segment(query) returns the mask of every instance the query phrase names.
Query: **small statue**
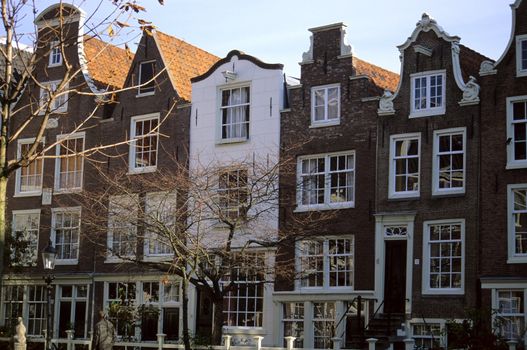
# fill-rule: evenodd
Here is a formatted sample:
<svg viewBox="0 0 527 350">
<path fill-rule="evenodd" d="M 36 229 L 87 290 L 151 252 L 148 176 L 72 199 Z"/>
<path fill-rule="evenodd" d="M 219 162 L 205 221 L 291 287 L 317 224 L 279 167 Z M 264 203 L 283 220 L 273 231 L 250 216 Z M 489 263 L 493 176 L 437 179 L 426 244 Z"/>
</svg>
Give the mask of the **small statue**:
<svg viewBox="0 0 527 350">
<path fill-rule="evenodd" d="M 22 317 L 18 317 L 17 319 L 18 323 L 16 327 L 16 335 L 18 342 L 18 344 L 23 345 L 27 344 L 26 343 L 26 328 L 24 324 L 23 325 L 23 321 Z"/>
</svg>

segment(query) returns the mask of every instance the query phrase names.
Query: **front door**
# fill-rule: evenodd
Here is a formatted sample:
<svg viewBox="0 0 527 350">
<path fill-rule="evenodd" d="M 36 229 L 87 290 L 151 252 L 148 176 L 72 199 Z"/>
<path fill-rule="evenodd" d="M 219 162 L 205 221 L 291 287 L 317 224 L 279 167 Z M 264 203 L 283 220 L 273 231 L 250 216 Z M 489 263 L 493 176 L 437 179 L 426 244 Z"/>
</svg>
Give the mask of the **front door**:
<svg viewBox="0 0 527 350">
<path fill-rule="evenodd" d="M 202 290 L 198 290 L 197 297 L 197 304 L 196 327 L 196 335 L 204 340 L 209 339 L 212 333 L 212 326 L 213 318 L 212 320 L 213 312 L 212 314 L 213 306 L 212 299 L 207 291 Z"/>
<path fill-rule="evenodd" d="M 385 254 L 385 273 L 384 296 L 384 313 L 404 313 L 405 309 L 406 289 L 406 269 L 407 247 L 407 240 L 385 240 L 386 247 Z"/>
</svg>

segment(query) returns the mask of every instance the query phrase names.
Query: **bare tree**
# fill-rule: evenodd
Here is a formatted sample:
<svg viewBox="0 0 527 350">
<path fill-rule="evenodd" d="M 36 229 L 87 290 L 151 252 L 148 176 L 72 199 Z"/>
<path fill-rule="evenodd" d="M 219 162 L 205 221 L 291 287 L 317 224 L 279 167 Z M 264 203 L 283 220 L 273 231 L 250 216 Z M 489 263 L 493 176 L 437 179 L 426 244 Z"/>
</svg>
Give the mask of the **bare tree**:
<svg viewBox="0 0 527 350">
<path fill-rule="evenodd" d="M 104 105 L 113 102 L 113 96 L 123 88 L 116 80 L 119 75 L 105 82 L 88 79 L 86 73 L 90 65 L 107 52 L 116 49 L 115 45 L 123 44 L 130 60 L 132 55 L 121 35 L 125 29 L 128 33 L 136 29 L 136 36 L 152 30 L 152 25 L 138 17 L 145 9 L 134 1 L 116 0 L 99 0 L 96 12 L 86 15 L 76 7 L 61 1 L 43 16 L 37 14 L 36 1 L 14 0 L 0 0 L 0 15 L 5 36 L 0 44 L 0 99 L 1 109 L 0 132 L 0 276 L 3 272 L 7 222 L 6 217 L 7 182 L 19 168 L 28 169 L 47 157 L 55 157 L 51 152 L 61 140 L 44 144 L 43 140 L 46 128 L 58 117 L 67 113 L 63 107 L 77 99 L 88 97 L 95 101 L 90 111 L 70 124 L 68 132 L 72 134 L 90 128 Z M 97 41 L 97 46 L 90 55 L 83 55 L 81 60 L 75 60 L 68 54 L 78 49 L 81 42 L 85 44 L 90 40 Z M 88 157 L 111 145 L 97 145 L 83 150 L 68 149 L 68 157 L 77 154 Z M 27 28 L 27 22 L 34 23 L 36 36 L 32 38 L 33 43 L 27 43 L 27 33 L 20 33 L 22 27 Z M 32 141 L 16 152 L 18 141 L 23 137 L 31 137 Z M 59 76 L 46 68 L 57 64 L 61 66 Z M 97 40 L 102 35 L 106 36 L 107 42 Z M 53 83 L 42 83 L 53 78 Z M 103 8 L 111 10 L 104 13 Z"/>
</svg>

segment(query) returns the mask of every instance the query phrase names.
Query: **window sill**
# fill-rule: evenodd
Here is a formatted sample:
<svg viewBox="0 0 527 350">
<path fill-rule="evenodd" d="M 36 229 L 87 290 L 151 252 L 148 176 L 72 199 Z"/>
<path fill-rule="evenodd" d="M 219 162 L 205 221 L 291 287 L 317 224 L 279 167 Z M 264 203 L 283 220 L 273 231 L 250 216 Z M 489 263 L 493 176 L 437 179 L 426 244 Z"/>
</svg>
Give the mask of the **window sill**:
<svg viewBox="0 0 527 350">
<path fill-rule="evenodd" d="M 136 257 L 134 256 L 129 256 L 125 257 L 125 259 L 114 256 L 109 256 L 111 257 L 107 257 L 104 261 L 105 264 L 110 264 L 127 262 L 128 261 L 126 258 L 132 259 Z"/>
<path fill-rule="evenodd" d="M 147 173 L 155 172 L 157 170 L 157 166 L 151 166 L 153 167 L 135 168 L 129 168 L 127 175 L 133 175 Z"/>
<path fill-rule="evenodd" d="M 242 137 L 240 138 L 221 139 L 215 143 L 219 145 L 224 144 L 241 143 L 246 142 L 250 139 L 246 137 Z"/>
<path fill-rule="evenodd" d="M 354 202 L 346 202 L 344 203 L 320 204 L 312 205 L 305 205 L 297 206 L 294 212 L 297 213 L 313 211 L 321 211 L 332 210 L 345 209 L 354 208 Z"/>
<path fill-rule="evenodd" d="M 52 64 L 48 64 L 47 68 L 48 67 L 49 68 L 59 67 L 62 66 L 62 62 L 58 63 Z"/>
<path fill-rule="evenodd" d="M 266 331 L 263 327 L 259 326 L 252 326 L 254 327 L 248 326 L 223 326 L 224 335 L 225 334 L 237 334 L 241 333 L 248 334 L 261 335 L 265 335 Z"/>
<path fill-rule="evenodd" d="M 445 115 L 446 111 L 445 108 L 441 108 L 436 110 L 430 109 L 423 110 L 417 111 L 412 111 L 409 116 L 408 118 L 416 118 L 432 116 L 436 116 Z"/>
<path fill-rule="evenodd" d="M 465 189 L 463 188 L 464 189 L 446 190 L 433 190 L 432 192 L 432 196 L 436 198 L 449 197 L 456 197 L 465 195 Z"/>
<path fill-rule="evenodd" d="M 388 197 L 388 199 L 417 199 L 420 197 L 420 193 L 418 191 L 416 192 L 400 192 L 390 193 Z"/>
<path fill-rule="evenodd" d="M 515 161 L 511 162 L 508 162 L 506 165 L 505 169 L 507 170 L 522 169 L 527 168 L 527 161 Z"/>
<path fill-rule="evenodd" d="M 77 265 L 78 263 L 78 259 L 60 259 L 62 260 L 57 259 L 55 264 L 58 265 Z"/>
<path fill-rule="evenodd" d="M 338 119 L 330 121 L 324 122 L 316 122 L 312 121 L 311 125 L 309 126 L 310 130 L 312 128 L 320 128 L 324 127 L 335 126 L 340 125 L 340 118 L 338 118 Z"/>
<path fill-rule="evenodd" d="M 509 256 L 509 258 L 507 260 L 507 264 L 527 264 L 527 255 L 517 255 L 515 256 Z"/>
<path fill-rule="evenodd" d="M 309 293 L 326 294 L 344 293 L 346 294 L 351 292 L 349 291 L 353 291 L 353 286 L 343 286 L 341 287 L 299 287 L 296 291 L 301 294 L 311 294 Z"/>
<path fill-rule="evenodd" d="M 516 77 L 523 77 L 527 76 L 527 70 L 517 69 L 516 72 Z"/>
<path fill-rule="evenodd" d="M 149 96 L 155 95 L 155 91 L 153 91 L 151 92 L 139 93 L 134 97 L 139 98 Z"/>
<path fill-rule="evenodd" d="M 13 196 L 14 198 L 19 197 L 35 197 L 40 196 L 42 195 L 42 191 L 37 191 L 39 192 L 19 192 L 14 194 Z"/>
<path fill-rule="evenodd" d="M 143 257 L 143 261 L 150 262 L 156 262 L 168 260 L 172 259 L 174 256 L 174 254 L 165 254 L 155 255 L 151 254 L 153 255 L 146 255 Z"/>
<path fill-rule="evenodd" d="M 422 291 L 422 295 L 433 296 L 451 295 L 455 295 L 460 296 L 465 294 L 463 289 L 439 289 L 435 290 L 429 289 L 427 289 Z"/>
<path fill-rule="evenodd" d="M 82 192 L 82 187 L 78 187 L 80 188 L 65 188 L 61 189 L 55 188 L 53 192 L 54 196 L 56 194 L 65 194 L 78 193 Z"/>
</svg>

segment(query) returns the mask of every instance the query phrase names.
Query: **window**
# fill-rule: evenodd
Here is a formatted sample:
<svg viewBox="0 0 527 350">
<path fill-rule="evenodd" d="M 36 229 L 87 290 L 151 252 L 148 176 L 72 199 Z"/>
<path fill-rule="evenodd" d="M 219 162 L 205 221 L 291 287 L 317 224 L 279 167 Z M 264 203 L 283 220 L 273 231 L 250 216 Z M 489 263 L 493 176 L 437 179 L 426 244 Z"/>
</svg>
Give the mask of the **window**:
<svg viewBox="0 0 527 350">
<path fill-rule="evenodd" d="M 339 123 L 340 115 L 340 86 L 336 84 L 318 87 L 313 87 L 311 90 L 311 104 L 312 108 L 311 113 L 311 119 L 312 125 L 334 125 Z"/>
<path fill-rule="evenodd" d="M 88 285 L 59 285 L 59 302 L 58 316 L 58 329 L 60 338 L 66 338 L 67 336 L 66 330 L 73 329 L 76 337 L 81 338 L 87 338 L 87 321 L 88 311 L 87 307 L 88 303 Z"/>
<path fill-rule="evenodd" d="M 508 263 L 523 263 L 527 262 L 527 184 L 516 184 L 514 185 L 508 185 Z"/>
<path fill-rule="evenodd" d="M 527 167 L 527 96 L 507 97 L 507 168 L 510 169 Z"/>
<path fill-rule="evenodd" d="M 220 91 L 221 95 L 221 104 L 220 108 L 221 122 L 221 141 L 226 142 L 234 142 L 247 140 L 249 138 L 250 104 L 250 86 L 242 86 L 244 87 L 239 87 L 223 89 Z"/>
<path fill-rule="evenodd" d="M 220 220 L 242 219 L 246 218 L 246 210 L 248 191 L 247 185 L 248 179 L 247 170 L 241 170 L 228 170 L 220 173 L 218 191 L 220 213 Z"/>
<path fill-rule="evenodd" d="M 40 90 L 40 100 L 41 114 L 44 114 L 49 104 L 49 112 L 56 113 L 63 113 L 67 111 L 68 97 L 67 89 L 68 90 L 67 84 L 61 91 L 57 92 L 57 88 L 58 88 L 61 82 L 59 81 L 52 81 L 48 82 L 41 83 L 42 86 Z"/>
<path fill-rule="evenodd" d="M 57 251 L 56 264 L 76 264 L 78 259 L 79 253 L 80 221 L 81 208 L 77 207 L 78 208 L 68 208 L 52 209 L 52 230 L 51 237 L 54 242 L 55 247 Z"/>
<path fill-rule="evenodd" d="M 3 289 L 3 300 L 2 298 L 3 306 L 3 315 L 4 325 L 14 334 L 16 325 L 18 324 L 17 318 L 25 314 L 23 313 L 24 299 L 24 285 L 6 285 Z M 31 327 L 27 327 L 28 335 L 31 330 Z"/>
<path fill-rule="evenodd" d="M 147 231 L 145 242 L 145 255 L 150 256 L 164 256 L 173 254 L 173 250 L 170 244 L 170 240 L 175 233 L 176 216 L 177 210 L 176 193 L 158 192 L 156 193 L 147 193 L 145 201 L 145 209 L 147 220 L 145 231 Z"/>
<path fill-rule="evenodd" d="M 417 323 L 412 325 L 412 337 L 415 342 L 415 348 L 424 350 L 433 349 L 437 349 L 441 347 L 441 342 L 442 338 L 441 333 L 441 325 L 436 323 Z"/>
<path fill-rule="evenodd" d="M 298 270 L 302 275 L 300 286 L 302 288 L 323 288 L 346 287 L 353 287 L 354 244 L 353 238 L 327 238 L 323 240 L 306 240 L 299 242 L 298 257 L 299 266 Z"/>
<path fill-rule="evenodd" d="M 464 290 L 464 220 L 441 220 L 439 221 L 430 221 L 424 223 L 424 228 L 423 250 L 424 254 L 423 285 L 423 294 L 463 294 Z"/>
<path fill-rule="evenodd" d="M 495 323 L 501 336 L 502 336 L 506 339 L 519 340 L 520 344 L 523 343 L 522 338 L 525 331 L 525 321 L 524 298 L 524 290 L 499 289 L 496 290 L 497 302 L 497 311 L 495 319 Z"/>
<path fill-rule="evenodd" d="M 14 334 L 18 317 L 23 317 L 27 330 L 27 336 L 43 337 L 42 331 L 46 328 L 46 319 L 45 312 L 47 304 L 47 290 L 45 285 L 5 285 L 3 289 L 2 308 L 3 312 L 2 317 L 3 321 L 2 323 L 8 330 Z"/>
<path fill-rule="evenodd" d="M 153 115 L 149 115 L 133 117 L 131 121 L 131 132 L 130 155 L 130 172 L 138 172 L 155 171 L 157 164 L 158 136 L 159 132 L 159 117 L 158 113 Z"/>
<path fill-rule="evenodd" d="M 55 190 L 59 191 L 72 190 L 77 190 L 82 188 L 83 170 L 83 163 L 84 157 L 82 153 L 84 150 L 84 132 L 80 136 L 79 134 L 59 136 L 57 141 L 61 140 L 59 144 L 56 147 L 56 154 L 57 158 L 55 164 Z"/>
<path fill-rule="evenodd" d="M 117 282 L 107 282 L 105 286 L 105 305 L 109 312 L 109 318 L 115 325 L 118 336 L 124 340 L 137 337 L 143 340 L 157 340 L 157 334 L 162 333 L 166 334 L 165 340 L 179 340 L 179 319 L 181 302 L 180 297 L 180 285 L 179 281 L 166 279 L 161 281 Z M 141 319 L 139 323 L 132 320 L 127 320 L 117 315 L 124 311 L 142 309 Z"/>
<path fill-rule="evenodd" d="M 40 285 L 31 285 L 27 286 L 28 294 L 28 322 L 27 335 L 41 336 L 43 334 L 42 332 L 46 327 L 46 317 L 47 295 L 47 290 L 46 286 Z"/>
<path fill-rule="evenodd" d="M 108 217 L 108 247 L 113 258 L 128 257 L 134 256 L 136 251 L 137 237 L 137 221 L 138 195 L 120 195 L 116 196 L 111 196 L 109 200 Z"/>
<path fill-rule="evenodd" d="M 29 210 L 13 211 L 13 234 L 14 244 L 11 248 L 11 260 L 13 265 L 31 266 L 35 266 L 38 258 L 38 241 L 40 218 L 40 209 L 35 210 Z"/>
<path fill-rule="evenodd" d="M 451 129 L 434 131 L 434 148 L 433 171 L 433 194 L 436 195 L 458 193 L 464 193 L 466 172 L 465 167 L 465 154 L 466 150 L 465 131 L 465 128 Z"/>
<path fill-rule="evenodd" d="M 38 157 L 32 161 L 29 165 L 17 169 L 16 176 L 16 184 L 15 195 L 25 196 L 34 195 L 40 195 L 42 190 L 43 167 L 44 163 L 42 158 Z M 29 151 L 34 142 L 33 138 L 29 139 L 20 139 L 18 142 L 17 153 L 18 151 L 18 160 L 27 157 Z M 37 154 L 43 151 L 43 143 L 39 143 L 35 152 Z"/>
<path fill-rule="evenodd" d="M 348 152 L 321 155 L 300 157 L 298 161 L 298 167 L 297 171 L 298 175 L 297 210 L 306 210 L 329 209 L 343 207 L 352 207 L 354 204 L 355 182 L 355 154 L 352 150 Z"/>
<path fill-rule="evenodd" d="M 59 66 L 62 65 L 62 53 L 60 43 L 59 41 L 54 41 L 50 44 L 49 63 L 49 67 Z"/>
<path fill-rule="evenodd" d="M 413 134 L 395 135 L 391 136 L 390 155 L 390 159 L 389 198 L 414 197 L 419 197 L 420 157 L 419 158 L 420 149 L 420 133 Z"/>
<path fill-rule="evenodd" d="M 314 348 L 319 349 L 333 349 L 332 338 L 335 337 L 334 329 L 336 317 L 335 308 L 335 303 L 331 302 L 313 302 L 313 316 L 314 338 Z"/>
<path fill-rule="evenodd" d="M 138 91 L 138 95 L 153 95 L 155 92 L 155 82 L 154 78 L 155 74 L 155 61 L 144 62 L 140 63 L 139 72 Z"/>
<path fill-rule="evenodd" d="M 517 35 L 516 38 L 516 72 L 518 77 L 525 76 L 527 75 L 527 35 Z"/>
<path fill-rule="evenodd" d="M 304 330 L 304 302 L 294 302 L 292 303 L 283 303 L 283 324 L 284 336 L 292 336 L 296 337 L 294 344 L 294 348 L 303 348 Z M 284 339 L 284 347 L 288 346 L 287 345 Z"/>
<path fill-rule="evenodd" d="M 224 276 L 222 283 L 224 288 L 229 287 L 231 289 L 224 298 L 224 317 L 226 326 L 262 327 L 263 323 L 263 311 L 265 272 L 265 253 L 247 253 L 242 256 L 234 257 L 237 262 L 228 275 Z"/>
<path fill-rule="evenodd" d="M 445 113 L 445 72 L 443 71 L 430 72 L 411 74 L 411 87 L 412 91 L 411 96 L 411 112 L 410 117 L 415 117 L 437 115 Z"/>
</svg>

